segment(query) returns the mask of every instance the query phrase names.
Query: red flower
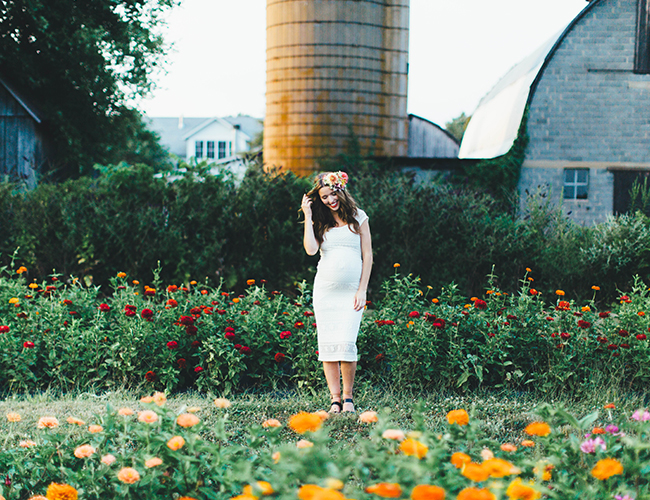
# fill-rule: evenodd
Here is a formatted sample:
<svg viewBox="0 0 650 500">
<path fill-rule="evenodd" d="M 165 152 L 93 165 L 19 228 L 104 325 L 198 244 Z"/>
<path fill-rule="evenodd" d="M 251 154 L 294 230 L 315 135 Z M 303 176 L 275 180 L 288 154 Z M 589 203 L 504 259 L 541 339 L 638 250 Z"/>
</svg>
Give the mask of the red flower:
<svg viewBox="0 0 650 500">
<path fill-rule="evenodd" d="M 147 371 L 145 375 L 145 379 L 150 382 L 152 382 L 156 380 L 156 374 L 152 371 Z"/>
<path fill-rule="evenodd" d="M 581 317 L 584 315 L 580 312 L 574 312 L 573 315 L 577 317 Z"/>
<path fill-rule="evenodd" d="M 411 318 L 418 318 L 420 317 L 420 313 L 417 311 L 413 311 L 408 314 L 408 316 Z"/>
<path fill-rule="evenodd" d="M 609 344 L 607 347 L 608 349 L 612 351 L 618 349 L 619 346 L 615 344 Z"/>
<path fill-rule="evenodd" d="M 203 312 L 202 311 L 200 307 L 194 307 L 190 309 L 190 314 L 195 315 L 199 315 Z"/>
<path fill-rule="evenodd" d="M 626 295 L 624 295 L 619 298 L 619 300 L 620 302 L 631 303 L 631 299 Z"/>
<path fill-rule="evenodd" d="M 174 285 L 169 285 L 167 288 L 167 292 L 172 293 L 177 291 L 178 290 L 178 286 Z"/>
<path fill-rule="evenodd" d="M 150 309 L 146 308 L 141 311 L 141 317 L 146 320 L 148 321 L 152 321 L 152 316 L 153 318 L 154 312 Z"/>
<path fill-rule="evenodd" d="M 512 314 L 508 314 L 506 318 L 508 320 L 516 320 L 517 318 L 517 316 Z"/>
<path fill-rule="evenodd" d="M 0 333 L 8 333 L 10 331 L 10 327 L 5 325 L 0 325 Z"/>
<path fill-rule="evenodd" d="M 196 340 L 191 343 L 191 347 L 193 348 L 197 348 L 201 346 L 201 341 Z"/>
<path fill-rule="evenodd" d="M 444 329 L 446 325 L 446 324 L 445 320 L 441 318 L 437 318 L 432 324 L 432 326 L 438 329 Z"/>
<path fill-rule="evenodd" d="M 280 363 L 284 361 L 286 356 L 284 355 L 286 354 L 280 353 L 279 352 L 275 354 L 274 358 L 275 362 Z"/>
<path fill-rule="evenodd" d="M 178 302 L 174 299 L 169 299 L 166 301 L 166 305 L 170 307 L 176 307 L 178 306 Z"/>
<path fill-rule="evenodd" d="M 529 292 L 531 295 L 535 295 L 534 296 L 539 294 L 539 292 L 535 289 L 530 289 Z"/>
<path fill-rule="evenodd" d="M 563 333 L 560 333 L 561 338 L 565 340 L 569 338 L 570 338 L 570 334 L 566 332 L 561 332 Z"/>
<path fill-rule="evenodd" d="M 227 340 L 231 340 L 231 341 L 235 339 L 236 337 L 234 333 L 229 331 L 227 331 L 224 335 L 224 336 Z"/>
<path fill-rule="evenodd" d="M 570 303 L 567 301 L 565 301 L 561 300 L 563 301 L 559 301 L 557 306 L 554 308 L 557 310 L 561 310 L 568 311 L 570 308 Z"/>
<path fill-rule="evenodd" d="M 144 294 L 146 296 L 154 296 L 156 292 L 155 289 L 145 287 Z"/>
<path fill-rule="evenodd" d="M 196 366 L 198 367 L 194 367 L 196 368 L 194 369 L 195 373 L 199 373 L 205 370 L 200 366 Z"/>
<path fill-rule="evenodd" d="M 554 321 L 554 318 L 549 316 L 548 317 L 547 315 L 546 320 L 550 321 Z"/>
<path fill-rule="evenodd" d="M 72 301 L 68 299 L 64 299 L 63 302 L 63 304 L 68 305 L 72 305 L 73 303 Z"/>
<path fill-rule="evenodd" d="M 193 325 L 189 325 L 185 327 L 186 333 L 186 334 L 192 336 L 196 334 L 198 330 L 199 329 L 195 326 Z"/>
<path fill-rule="evenodd" d="M 190 316 L 183 315 L 182 317 L 181 315 L 178 321 L 179 324 L 184 326 L 193 325 L 194 323 L 194 318 Z"/>
<path fill-rule="evenodd" d="M 246 346 L 242 346 L 239 350 L 240 353 L 244 355 L 247 355 L 251 353 L 251 351 L 250 347 Z"/>
<path fill-rule="evenodd" d="M 178 342 L 174 341 L 170 341 L 166 344 L 168 349 L 173 350 L 177 348 L 178 346 Z"/>
<path fill-rule="evenodd" d="M 69 311 L 69 314 L 74 316 L 80 314 L 76 311 Z"/>
<path fill-rule="evenodd" d="M 126 286 L 120 285 L 122 286 L 118 286 L 117 289 L 118 290 L 122 290 L 126 289 Z"/>
<path fill-rule="evenodd" d="M 211 307 L 203 307 L 203 313 L 209 315 L 213 314 L 213 308 Z"/>
<path fill-rule="evenodd" d="M 304 328 L 304 323 L 299 321 L 297 321 L 294 325 L 294 326 L 296 329 L 300 329 Z"/>
<path fill-rule="evenodd" d="M 607 337 L 603 337 L 599 336 L 597 337 L 597 341 L 603 344 L 607 343 L 608 341 Z"/>
<path fill-rule="evenodd" d="M 624 329 L 620 329 L 618 333 L 621 337 L 625 337 L 629 336 L 629 332 L 628 331 Z"/>
<path fill-rule="evenodd" d="M 314 316 L 314 313 L 311 311 L 305 311 L 303 314 L 304 316 L 309 317 Z"/>
<path fill-rule="evenodd" d="M 219 315 L 224 315 L 226 314 L 226 310 L 220 309 L 218 309 L 217 312 Z"/>
<path fill-rule="evenodd" d="M 494 333 L 488 333 L 488 337 L 492 338 L 496 336 L 495 335 Z"/>
<path fill-rule="evenodd" d="M 581 328 L 589 328 L 591 325 L 591 323 L 587 321 L 583 320 L 579 320 L 578 322 L 578 326 Z"/>
<path fill-rule="evenodd" d="M 102 312 L 106 312 L 110 311 L 111 307 L 107 304 L 105 303 L 101 303 L 99 306 L 99 310 Z"/>
<path fill-rule="evenodd" d="M 606 318 L 610 316 L 610 312 L 608 311 L 603 311 L 605 312 L 600 312 L 599 315 L 600 318 Z"/>
<path fill-rule="evenodd" d="M 281 340 L 282 339 L 286 339 L 291 337 L 292 333 L 289 331 L 284 331 L 279 334 Z"/>
<path fill-rule="evenodd" d="M 487 302 L 481 299 L 476 299 L 474 302 L 474 307 L 480 310 L 483 310 L 487 308 Z"/>
<path fill-rule="evenodd" d="M 23 343 L 23 347 L 26 348 L 30 348 L 30 349 L 35 347 L 35 345 L 34 343 L 30 341 L 27 341 Z"/>
<path fill-rule="evenodd" d="M 234 349 L 239 350 L 243 347 L 242 346 L 241 344 L 236 344 L 232 347 L 234 347 Z"/>
<path fill-rule="evenodd" d="M 622 348 L 629 348 L 630 346 L 629 344 L 625 343 L 621 343 L 620 346 Z"/>
<path fill-rule="evenodd" d="M 177 360 L 177 364 L 179 368 L 180 369 L 184 369 L 186 366 L 186 362 L 185 358 L 180 358 Z"/>
<path fill-rule="evenodd" d="M 259 300 L 255 300 L 253 303 L 253 305 L 259 306 L 260 304 L 261 306 L 261 302 Z"/>
<path fill-rule="evenodd" d="M 248 311 L 244 310 L 245 311 L 241 311 L 240 314 L 243 315 L 248 315 L 249 313 Z"/>
<path fill-rule="evenodd" d="M 380 353 L 375 357 L 375 361 L 378 362 L 380 362 L 384 360 L 385 359 L 385 355 L 384 353 Z"/>
<path fill-rule="evenodd" d="M 637 334 L 636 336 L 637 340 L 646 340 L 647 338 L 646 334 Z"/>
<path fill-rule="evenodd" d="M 433 322 L 437 317 L 433 314 L 428 312 L 425 312 L 424 315 L 425 320 L 429 322 Z"/>
</svg>

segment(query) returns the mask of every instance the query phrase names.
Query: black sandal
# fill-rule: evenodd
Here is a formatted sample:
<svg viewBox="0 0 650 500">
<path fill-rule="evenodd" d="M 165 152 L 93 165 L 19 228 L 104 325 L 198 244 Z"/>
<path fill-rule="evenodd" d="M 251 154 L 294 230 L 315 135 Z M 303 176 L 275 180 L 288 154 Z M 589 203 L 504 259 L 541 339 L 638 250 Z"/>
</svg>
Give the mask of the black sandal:
<svg viewBox="0 0 650 500">
<path fill-rule="evenodd" d="M 341 401 L 332 401 L 331 404 L 330 409 L 328 413 L 335 414 L 341 413 L 343 405 L 342 405 Z M 332 407 L 333 407 L 336 406 L 338 407 L 338 411 L 332 411 Z"/>
<path fill-rule="evenodd" d="M 344 405 L 346 403 L 348 403 L 354 405 L 353 399 L 351 398 L 347 398 L 343 400 Z M 357 412 L 355 410 L 347 411 L 343 411 L 342 409 L 342 404 L 341 407 L 341 411 L 342 411 L 345 413 L 353 413 Z"/>
</svg>

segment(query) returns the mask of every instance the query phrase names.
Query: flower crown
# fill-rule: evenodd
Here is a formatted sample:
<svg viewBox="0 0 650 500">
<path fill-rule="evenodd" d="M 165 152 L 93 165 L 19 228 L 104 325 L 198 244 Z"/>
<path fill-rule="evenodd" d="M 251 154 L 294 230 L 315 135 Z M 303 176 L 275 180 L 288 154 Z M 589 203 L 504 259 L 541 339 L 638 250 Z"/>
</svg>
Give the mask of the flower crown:
<svg viewBox="0 0 650 500">
<path fill-rule="evenodd" d="M 321 186 L 326 186 L 335 191 L 340 191 L 344 190 L 346 185 L 348 181 L 348 177 L 347 173 L 340 171 L 336 172 L 329 172 L 321 175 L 319 179 Z"/>
</svg>

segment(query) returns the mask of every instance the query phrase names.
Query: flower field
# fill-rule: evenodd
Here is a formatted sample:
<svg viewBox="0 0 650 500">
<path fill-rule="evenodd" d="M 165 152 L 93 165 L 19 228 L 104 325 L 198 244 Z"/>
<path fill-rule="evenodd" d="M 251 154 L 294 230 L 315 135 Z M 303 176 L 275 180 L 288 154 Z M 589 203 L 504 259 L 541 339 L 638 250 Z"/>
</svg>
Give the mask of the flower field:
<svg viewBox="0 0 650 500">
<path fill-rule="evenodd" d="M 316 333 L 309 286 L 304 283 L 297 285 L 295 297 L 267 289 L 264 280 L 248 280 L 245 293 L 239 295 L 192 281 L 185 284 L 141 283 L 121 272 L 111 280 L 111 291 L 86 286 L 78 280 L 54 274 L 41 282 L 26 280 L 24 266 L 3 269 L 0 278 L 0 332 L 3 342 L 0 361 L 0 385 L 8 390 L 26 392 L 45 388 L 95 390 L 128 387 L 171 392 L 190 388 L 228 395 L 250 387 L 319 387 L 323 382 L 317 356 Z M 534 288 L 534 272 L 528 269 L 518 290 L 509 294 L 496 286 L 494 276 L 489 277 L 482 297 L 463 297 L 453 284 L 436 292 L 413 276 L 400 274 L 396 263 L 395 272 L 368 305 L 359 337 L 360 379 L 375 384 L 396 384 L 410 387 L 464 389 L 480 387 L 527 388 L 545 392 L 582 390 L 600 385 L 644 390 L 650 382 L 650 297 L 647 285 L 638 277 L 632 290 L 609 306 L 598 303 L 598 285 L 593 285 L 593 299 L 578 303 L 558 289 L 552 297 L 545 297 Z"/>
<path fill-rule="evenodd" d="M 648 474 L 650 467 L 650 414 L 647 410 L 623 411 L 609 403 L 579 420 L 560 407 L 545 405 L 508 441 L 495 440 L 486 433 L 486 424 L 460 407 L 441 414 L 445 422 L 432 428 L 426 408 L 417 407 L 408 422 L 395 421 L 389 412 L 366 411 L 356 416 L 330 416 L 325 412 L 298 412 L 288 416 L 273 416 L 248 423 L 238 439 L 226 428 L 231 414 L 237 411 L 238 402 L 219 397 L 210 405 L 171 408 L 164 393 L 158 392 L 119 408 L 110 407 L 85 422 L 76 416 L 73 408 L 65 414 L 47 414 L 36 418 L 11 411 L 6 413 L 6 432 L 0 454 L 1 494 L 6 500 L 145 499 L 203 500 L 208 499 L 256 500 L 262 498 L 326 500 L 399 498 L 417 500 L 580 499 L 640 500 L 650 498 Z M 348 420 L 357 426 L 356 438 L 342 443 L 331 436 L 331 430 Z"/>
</svg>

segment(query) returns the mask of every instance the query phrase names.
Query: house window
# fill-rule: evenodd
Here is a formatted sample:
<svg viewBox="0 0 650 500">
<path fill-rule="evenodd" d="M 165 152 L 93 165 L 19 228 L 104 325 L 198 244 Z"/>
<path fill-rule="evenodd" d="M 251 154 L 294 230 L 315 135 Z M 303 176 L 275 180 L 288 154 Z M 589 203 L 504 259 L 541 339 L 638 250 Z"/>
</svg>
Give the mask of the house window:
<svg viewBox="0 0 650 500">
<path fill-rule="evenodd" d="M 226 141 L 219 141 L 218 144 L 218 158 L 221 159 L 226 157 Z"/>
<path fill-rule="evenodd" d="M 228 143 L 229 147 L 229 151 L 228 156 L 232 156 L 232 141 L 231 141 Z"/>
<path fill-rule="evenodd" d="M 195 141 L 195 158 L 199 159 L 203 157 L 203 141 Z"/>
<path fill-rule="evenodd" d="M 589 169 L 564 169 L 564 186 L 563 193 L 564 191 L 563 199 L 588 199 Z"/>
<path fill-rule="evenodd" d="M 207 150 L 206 154 L 207 158 L 215 159 L 215 142 L 213 141 L 207 141 Z"/>
<path fill-rule="evenodd" d="M 634 73 L 646 74 L 650 73 L 650 0 L 637 0 L 637 25 L 635 47 Z"/>
</svg>

